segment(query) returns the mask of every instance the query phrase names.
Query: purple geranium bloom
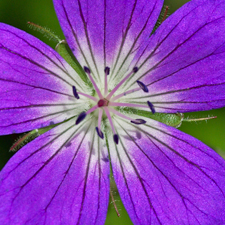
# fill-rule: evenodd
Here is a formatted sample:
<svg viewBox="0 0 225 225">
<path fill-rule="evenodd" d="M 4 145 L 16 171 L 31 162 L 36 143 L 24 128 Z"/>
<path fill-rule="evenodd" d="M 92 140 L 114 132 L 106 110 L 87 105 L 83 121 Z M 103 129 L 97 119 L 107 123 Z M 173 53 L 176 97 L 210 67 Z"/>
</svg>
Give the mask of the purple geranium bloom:
<svg viewBox="0 0 225 225">
<path fill-rule="evenodd" d="M 122 200 L 134 224 L 169 224 L 173 225 L 188 224 L 225 224 L 225 162 L 218 154 L 198 140 L 172 127 L 147 117 L 163 113 L 182 113 L 219 108 L 225 106 L 225 0 L 193 0 L 186 4 L 162 23 L 160 27 L 150 36 L 161 10 L 163 4 L 163 0 L 53 0 L 57 14 L 68 44 L 74 55 L 82 67 L 76 72 L 71 63 L 67 63 L 58 53 L 31 35 L 5 24 L 0 24 L 0 78 L 1 90 L 0 131 L 2 135 L 29 131 L 51 125 L 52 128 L 29 143 L 11 158 L 0 174 L 0 224 L 104 224 L 109 200 L 110 178 L 110 165 Z"/>
</svg>

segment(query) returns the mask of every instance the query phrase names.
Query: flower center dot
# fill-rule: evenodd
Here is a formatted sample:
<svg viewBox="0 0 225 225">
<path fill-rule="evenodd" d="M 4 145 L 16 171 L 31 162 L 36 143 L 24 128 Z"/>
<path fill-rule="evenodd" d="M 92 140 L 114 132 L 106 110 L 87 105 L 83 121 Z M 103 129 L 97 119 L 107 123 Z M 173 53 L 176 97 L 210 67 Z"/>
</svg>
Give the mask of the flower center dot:
<svg viewBox="0 0 225 225">
<path fill-rule="evenodd" d="M 98 107 L 108 106 L 109 101 L 105 99 L 100 99 L 98 102 Z"/>
</svg>

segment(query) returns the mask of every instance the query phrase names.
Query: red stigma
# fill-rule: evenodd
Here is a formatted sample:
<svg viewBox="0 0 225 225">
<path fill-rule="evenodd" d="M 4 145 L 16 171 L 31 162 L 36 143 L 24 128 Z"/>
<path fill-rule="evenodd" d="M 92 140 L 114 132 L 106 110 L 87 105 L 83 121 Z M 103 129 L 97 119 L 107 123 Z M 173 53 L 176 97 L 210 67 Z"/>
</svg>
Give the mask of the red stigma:
<svg viewBox="0 0 225 225">
<path fill-rule="evenodd" d="M 98 102 L 98 107 L 108 106 L 108 103 L 109 101 L 105 99 L 100 99 Z"/>
</svg>

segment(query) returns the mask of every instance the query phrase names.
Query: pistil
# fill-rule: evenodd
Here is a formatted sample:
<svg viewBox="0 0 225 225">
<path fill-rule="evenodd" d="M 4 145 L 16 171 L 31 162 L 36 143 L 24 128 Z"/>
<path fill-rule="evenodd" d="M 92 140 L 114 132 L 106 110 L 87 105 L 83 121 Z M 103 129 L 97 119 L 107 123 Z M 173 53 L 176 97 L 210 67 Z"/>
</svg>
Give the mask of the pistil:
<svg viewBox="0 0 225 225">
<path fill-rule="evenodd" d="M 98 102 L 98 107 L 108 106 L 109 102 L 107 99 L 100 99 Z"/>
</svg>

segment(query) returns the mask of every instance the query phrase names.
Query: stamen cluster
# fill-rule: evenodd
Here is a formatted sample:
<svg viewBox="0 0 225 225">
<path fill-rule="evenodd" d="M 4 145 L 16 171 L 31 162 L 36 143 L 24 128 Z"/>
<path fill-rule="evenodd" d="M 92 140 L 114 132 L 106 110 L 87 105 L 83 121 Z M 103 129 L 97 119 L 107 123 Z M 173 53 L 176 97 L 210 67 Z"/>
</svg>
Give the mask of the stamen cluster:
<svg viewBox="0 0 225 225">
<path fill-rule="evenodd" d="M 95 102 L 95 105 L 85 112 L 80 113 L 75 123 L 77 125 L 85 119 L 87 115 L 92 113 L 98 109 L 98 124 L 96 128 L 96 132 L 101 139 L 104 139 L 104 135 L 101 129 L 101 124 L 103 113 L 104 112 L 107 117 L 113 133 L 113 138 L 115 143 L 118 144 L 119 142 L 119 137 L 115 130 L 112 118 L 110 112 L 124 119 L 128 120 L 132 123 L 138 125 L 144 124 L 147 122 L 142 119 L 135 119 L 131 118 L 116 110 L 114 107 L 138 107 L 149 108 L 154 115 L 155 111 L 153 104 L 149 101 L 147 101 L 147 105 L 136 104 L 130 103 L 124 103 L 115 101 L 124 96 L 140 89 L 147 93 L 149 91 L 147 86 L 142 82 L 138 80 L 136 81 L 139 87 L 138 88 L 129 90 L 121 94 L 114 96 L 115 92 L 119 89 L 130 76 L 138 72 L 138 67 L 134 67 L 132 71 L 125 76 L 108 94 L 108 88 L 107 77 L 110 73 L 110 67 L 105 67 L 105 75 L 104 96 L 100 91 L 97 85 L 92 76 L 89 68 L 85 66 L 84 70 L 88 76 L 98 96 L 98 98 L 86 94 L 81 92 L 77 92 L 76 86 L 72 86 L 73 95 L 76 99 L 80 99 L 79 95 L 82 95 L 90 99 Z"/>
</svg>

